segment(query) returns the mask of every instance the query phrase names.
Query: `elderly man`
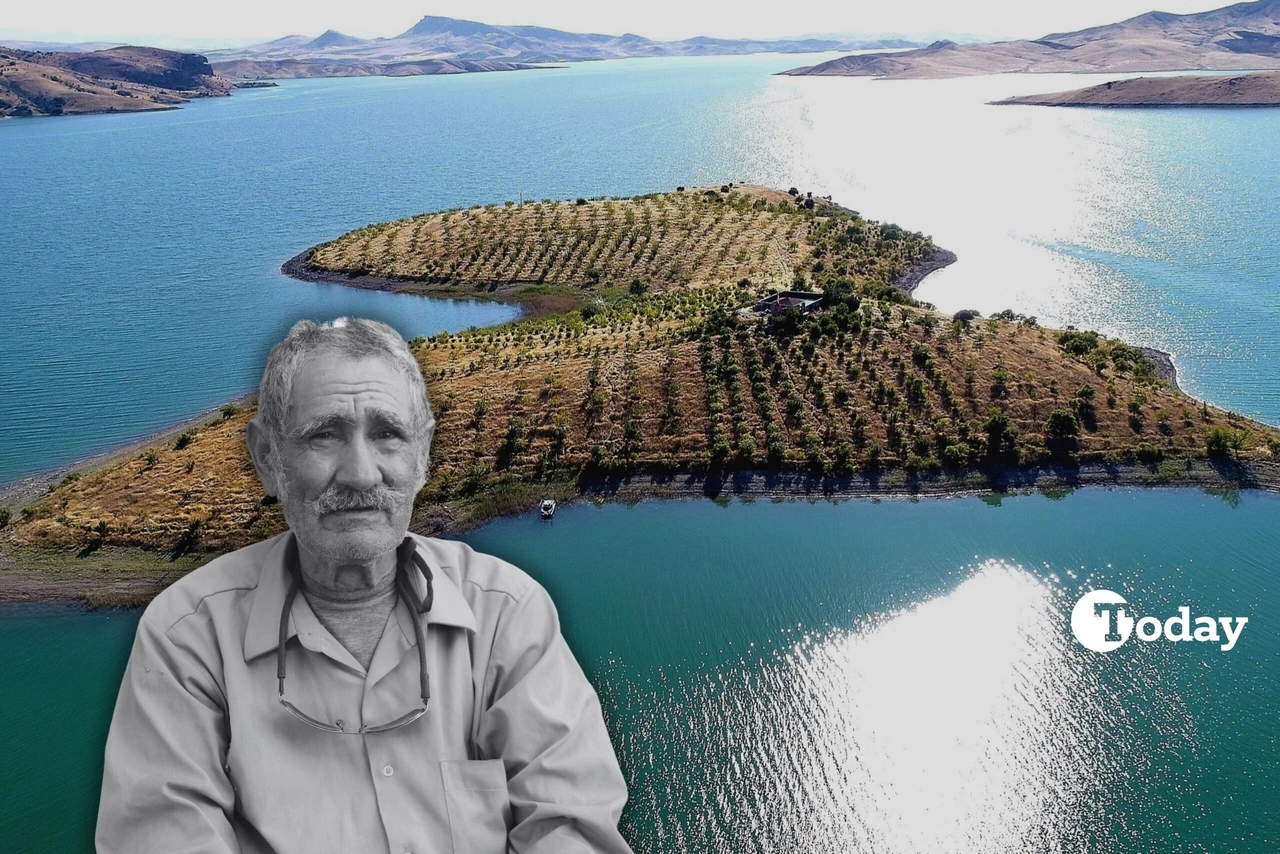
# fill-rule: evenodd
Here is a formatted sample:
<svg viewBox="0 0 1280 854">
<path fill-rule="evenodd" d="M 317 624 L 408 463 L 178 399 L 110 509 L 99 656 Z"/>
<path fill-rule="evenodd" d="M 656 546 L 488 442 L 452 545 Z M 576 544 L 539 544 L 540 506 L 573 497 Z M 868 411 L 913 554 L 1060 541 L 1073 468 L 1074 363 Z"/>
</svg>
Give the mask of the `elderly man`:
<svg viewBox="0 0 1280 854">
<path fill-rule="evenodd" d="M 246 433 L 251 457 L 267 494 L 279 497 L 290 531 L 215 559 L 172 585 L 151 603 L 140 621 L 107 741 L 97 836 L 99 852 L 505 852 L 628 852 L 616 826 L 627 792 L 606 732 L 597 697 L 561 636 L 554 606 L 542 587 L 518 568 L 459 543 L 407 534 L 414 498 L 424 484 L 433 422 L 419 368 L 400 335 L 380 322 L 345 318 L 323 325 L 300 321 L 270 353 L 260 389 L 259 410 Z"/>
</svg>

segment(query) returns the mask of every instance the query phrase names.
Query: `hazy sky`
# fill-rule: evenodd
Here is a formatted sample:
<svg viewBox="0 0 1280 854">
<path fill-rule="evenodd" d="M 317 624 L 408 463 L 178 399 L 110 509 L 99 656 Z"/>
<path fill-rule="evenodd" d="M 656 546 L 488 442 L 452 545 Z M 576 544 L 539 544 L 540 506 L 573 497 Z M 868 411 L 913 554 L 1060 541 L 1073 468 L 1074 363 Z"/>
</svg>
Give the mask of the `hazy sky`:
<svg viewBox="0 0 1280 854">
<path fill-rule="evenodd" d="M 390 36 L 406 30 L 426 13 L 500 24 L 535 24 L 562 29 L 617 34 L 632 32 L 653 38 L 675 39 L 698 35 L 729 37 L 780 37 L 829 32 L 897 33 L 950 32 L 989 36 L 1032 37 L 1111 22 L 1155 9 L 1183 13 L 1226 5 L 1229 0 L 1079 0 L 1049 3 L 1032 0 L 988 0 L 958 4 L 952 0 L 806 0 L 774 3 L 700 2 L 693 0 L 647 0 L 637 3 L 584 0 L 348 0 L 222 0 L 216 3 L 175 2 L 171 0 L 63 0 L 57 3 L 15 2 L 0 14 L 0 39 L 121 40 L 155 44 L 180 41 L 205 43 L 258 41 L 295 33 L 316 35 L 330 28 L 361 37 Z"/>
</svg>

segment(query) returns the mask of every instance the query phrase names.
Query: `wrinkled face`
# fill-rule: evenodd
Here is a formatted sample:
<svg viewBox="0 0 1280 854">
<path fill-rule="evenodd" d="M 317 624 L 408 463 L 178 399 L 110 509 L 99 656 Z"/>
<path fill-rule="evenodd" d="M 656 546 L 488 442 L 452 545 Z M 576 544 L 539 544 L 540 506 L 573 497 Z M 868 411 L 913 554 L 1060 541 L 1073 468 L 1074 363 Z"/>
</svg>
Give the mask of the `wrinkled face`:
<svg viewBox="0 0 1280 854">
<path fill-rule="evenodd" d="M 336 353 L 319 352 L 307 359 L 294 376 L 285 432 L 278 445 L 278 491 L 285 517 L 302 547 L 318 557 L 336 561 L 366 561 L 397 547 L 406 535 L 416 493 L 422 487 L 418 437 L 414 436 L 410 381 L 389 362 L 377 357 L 355 359 Z"/>
</svg>

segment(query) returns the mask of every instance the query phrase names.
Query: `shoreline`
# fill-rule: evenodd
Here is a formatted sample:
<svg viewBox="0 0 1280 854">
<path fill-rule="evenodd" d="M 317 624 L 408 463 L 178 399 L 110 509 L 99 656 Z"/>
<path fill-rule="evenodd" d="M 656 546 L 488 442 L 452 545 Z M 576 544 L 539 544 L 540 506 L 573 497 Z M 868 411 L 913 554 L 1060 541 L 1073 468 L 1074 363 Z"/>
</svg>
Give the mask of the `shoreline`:
<svg viewBox="0 0 1280 854">
<path fill-rule="evenodd" d="M 551 494 L 562 506 L 587 501 L 616 501 L 747 498 L 846 500 L 945 498 L 985 495 L 1069 492 L 1081 488 L 1175 488 L 1232 491 L 1248 490 L 1280 495 L 1280 463 L 1251 461 L 1170 458 L 1160 463 L 1083 463 L 1077 466 L 995 467 L 911 473 L 899 467 L 873 475 L 823 476 L 763 469 L 746 469 L 717 474 L 700 471 L 646 472 L 614 476 L 600 475 L 576 481 L 521 485 L 528 496 Z M 494 520 L 536 510 L 537 500 L 528 500 L 513 510 L 498 509 L 458 519 L 446 505 L 428 505 L 422 519 L 415 519 L 410 530 L 428 536 L 458 535 L 482 526 Z"/>
<path fill-rule="evenodd" d="M 908 295 L 913 297 L 915 291 L 927 276 L 956 262 L 959 258 L 955 253 L 937 246 L 930 255 L 905 269 L 895 277 L 890 284 Z"/>
<path fill-rule="evenodd" d="M 554 494 L 562 507 L 582 503 L 661 501 L 696 499 L 752 501 L 926 499 L 1023 495 L 1039 492 L 1057 498 L 1079 489 L 1194 489 L 1225 494 L 1244 491 L 1280 494 L 1280 463 L 1169 460 L 1163 465 L 1086 463 L 1076 468 L 1050 467 L 1027 469 L 970 470 L 910 476 L 904 470 L 894 469 L 872 478 L 864 476 L 814 478 L 810 475 L 746 469 L 721 476 L 700 472 L 659 472 L 523 485 L 522 500 L 508 507 L 459 518 L 448 505 L 427 505 L 409 529 L 424 536 L 454 538 L 499 519 L 535 511 L 534 496 Z M 184 574 L 219 556 L 222 552 L 199 552 L 174 560 L 162 553 L 127 546 L 100 550 L 91 562 L 71 551 L 40 552 L 29 549 L 0 554 L 0 604 L 67 605 L 96 609 L 140 607 Z"/>
<path fill-rule="evenodd" d="M 575 308 L 584 301 L 580 294 L 548 292 L 522 293 L 519 289 L 530 287 L 556 287 L 542 285 L 535 281 L 521 281 L 496 284 L 488 290 L 459 293 L 448 282 L 379 276 L 365 273 L 349 273 L 322 269 L 312 265 L 310 259 L 316 247 L 310 247 L 285 261 L 279 269 L 282 274 L 296 280 L 318 284 L 333 284 L 365 290 L 371 290 L 449 300 L 497 302 L 517 307 L 521 313 L 507 323 L 536 318 Z"/>
<path fill-rule="evenodd" d="M 175 438 L 187 429 L 201 424 L 220 413 L 223 406 L 234 405 L 246 409 L 258 395 L 255 389 L 197 414 L 154 430 L 142 436 L 131 439 L 100 452 L 56 467 L 0 484 L 0 506 L 10 506 L 16 509 L 43 496 L 50 485 L 55 485 L 71 472 L 97 468 L 126 458 L 156 443 Z"/>
<path fill-rule="evenodd" d="M 1141 346 L 1136 348 L 1143 352 L 1154 365 L 1156 375 L 1169 384 L 1171 388 L 1185 393 L 1178 383 L 1176 366 L 1173 361 L 1172 354 L 1153 347 Z"/>
</svg>

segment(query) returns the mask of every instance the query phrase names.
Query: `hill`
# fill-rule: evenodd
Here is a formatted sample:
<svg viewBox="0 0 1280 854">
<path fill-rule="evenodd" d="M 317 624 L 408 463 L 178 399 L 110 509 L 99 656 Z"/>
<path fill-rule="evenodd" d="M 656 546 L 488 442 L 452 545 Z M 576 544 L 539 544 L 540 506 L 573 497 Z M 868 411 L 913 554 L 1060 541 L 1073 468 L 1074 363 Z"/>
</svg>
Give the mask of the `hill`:
<svg viewBox="0 0 1280 854">
<path fill-rule="evenodd" d="M 835 494 L 970 490 L 1051 482 L 1239 482 L 1240 473 L 1280 458 L 1280 431 L 1201 404 L 1159 379 L 1154 366 L 1138 349 L 1082 330 L 1052 331 L 1009 311 L 985 320 L 970 312 L 943 316 L 894 286 L 941 253 L 929 238 L 800 193 L 730 185 L 621 199 L 528 202 L 439 212 L 361 228 L 300 254 L 286 268 L 300 278 L 445 296 L 517 301 L 530 307 L 523 319 L 501 326 L 413 340 L 438 421 L 429 480 L 419 499 L 413 529 L 439 534 L 555 496 L 748 493 Z M 279 506 L 263 496 L 245 450 L 244 431 L 253 409 L 230 406 L 206 423 L 96 469 L 71 474 L 21 513 L 5 537 L 5 549 L 89 555 L 139 547 L 161 553 L 221 552 L 283 530 Z M 801 289 L 823 295 L 815 313 L 753 311 L 758 300 L 781 289 Z"/>
<path fill-rule="evenodd" d="M 1253 74 L 1230 76 L 1207 76 L 1193 75 L 1155 78 L 1141 77 L 1111 82 L 1065 92 L 1037 95 L 1018 96 L 991 103 L 1008 105 L 1135 107 L 1216 106 L 1248 107 L 1280 106 L 1280 72 L 1265 72 Z"/>
<path fill-rule="evenodd" d="M 229 94 L 233 84 L 216 76 L 204 56 L 144 47 L 119 47 L 89 52 L 46 52 L 17 50 L 0 46 L 0 116 L 31 116 L 102 112 L 120 112 L 168 109 L 194 98 Z"/>
<path fill-rule="evenodd" d="M 1072 32 L 1050 34 L 1038 39 L 967 45 L 941 40 L 921 49 L 891 54 L 863 54 L 781 72 L 793 76 L 821 75 L 902 78 L 930 78 L 1013 72 L 1059 73 L 1064 72 L 1145 72 L 1175 70 L 1227 70 L 1280 68 L 1280 0 L 1255 0 L 1201 13 L 1180 15 L 1154 11 L 1117 23 Z"/>
<path fill-rule="evenodd" d="M 399 77 L 477 72 L 527 70 L 542 67 L 530 64 L 491 60 L 465 60 L 450 58 L 388 62 L 308 59 L 260 60 L 245 59 L 217 63 L 218 74 L 232 80 L 251 81 L 281 79 L 378 76 Z"/>
<path fill-rule="evenodd" d="M 219 74 L 239 78 L 260 72 L 264 76 L 358 76 L 370 74 L 403 73 L 407 63 L 419 64 L 413 73 L 448 73 L 452 70 L 496 70 L 484 63 L 509 63 L 508 68 L 554 62 L 664 56 L 700 56 L 770 52 L 792 53 L 914 46 L 910 42 L 894 39 L 815 38 L 767 40 L 696 38 L 670 42 L 653 40 L 634 34 L 614 35 L 571 32 L 538 26 L 502 26 L 438 16 L 426 16 L 405 32 L 389 38 L 362 39 L 330 30 L 318 37 L 290 36 L 247 47 L 209 53 Z M 440 72 L 423 63 L 444 63 Z"/>
</svg>

